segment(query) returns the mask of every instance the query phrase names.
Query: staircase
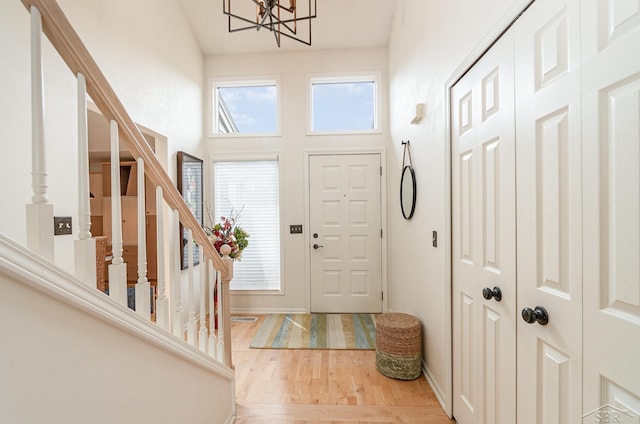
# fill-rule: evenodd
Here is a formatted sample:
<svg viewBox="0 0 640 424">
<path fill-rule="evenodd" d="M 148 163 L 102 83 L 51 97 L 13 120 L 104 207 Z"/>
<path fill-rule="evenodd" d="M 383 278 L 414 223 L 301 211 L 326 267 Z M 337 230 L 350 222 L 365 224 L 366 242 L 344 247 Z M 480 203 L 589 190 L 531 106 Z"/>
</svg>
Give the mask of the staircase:
<svg viewBox="0 0 640 424">
<path fill-rule="evenodd" d="M 232 261 L 223 247 L 223 257 L 216 251 L 169 177 L 55 0 L 21 0 L 31 19 L 32 197 L 26 208 L 27 230 L 25 246 L 0 232 L 0 336 L 2 340 L 0 359 L 0 422 L 108 423 L 179 422 L 231 423 L 235 414 L 234 377 L 230 338 L 229 284 L 233 274 Z M 52 231 L 54 206 L 47 200 L 48 178 L 44 128 L 44 94 L 42 67 L 42 33 L 46 36 L 77 80 L 78 126 L 78 186 L 71 188 L 77 192 L 79 229 L 72 253 L 56 249 Z M 88 97 L 111 124 L 112 260 L 108 267 L 109 287 L 108 295 L 97 288 L 96 265 L 102 258 L 91 233 L 87 125 Z M 138 260 L 134 311 L 127 306 L 127 268 L 123 255 L 120 191 L 120 144 L 126 147 L 136 160 L 138 203 Z M 145 176 L 156 188 L 158 290 L 151 296 L 146 263 Z M 56 255 L 73 255 L 76 271 L 72 274 L 53 263 Z M 187 248 L 188 272 L 182 272 L 179 265 L 184 236 Z"/>
</svg>

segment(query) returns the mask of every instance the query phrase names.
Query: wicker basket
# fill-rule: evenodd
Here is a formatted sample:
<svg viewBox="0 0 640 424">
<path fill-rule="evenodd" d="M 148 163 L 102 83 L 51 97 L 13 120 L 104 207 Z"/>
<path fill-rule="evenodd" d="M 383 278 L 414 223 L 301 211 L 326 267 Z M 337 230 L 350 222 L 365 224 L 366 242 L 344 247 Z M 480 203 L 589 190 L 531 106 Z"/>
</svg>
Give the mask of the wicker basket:
<svg viewBox="0 0 640 424">
<path fill-rule="evenodd" d="M 379 316 L 376 323 L 376 366 L 379 372 L 388 377 L 404 380 L 412 380 L 418 378 L 422 372 L 422 333 L 420 321 L 411 315 L 399 313 L 389 313 Z"/>
</svg>

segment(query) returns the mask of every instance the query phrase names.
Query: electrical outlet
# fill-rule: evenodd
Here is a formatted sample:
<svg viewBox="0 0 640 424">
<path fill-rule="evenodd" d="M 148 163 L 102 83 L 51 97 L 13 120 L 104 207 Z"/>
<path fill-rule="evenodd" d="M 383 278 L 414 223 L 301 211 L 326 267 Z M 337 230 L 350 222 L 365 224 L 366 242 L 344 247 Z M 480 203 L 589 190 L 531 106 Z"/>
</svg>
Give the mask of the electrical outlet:
<svg viewBox="0 0 640 424">
<path fill-rule="evenodd" d="M 301 225 L 290 225 L 290 234 L 302 234 L 303 230 L 303 226 Z"/>
<path fill-rule="evenodd" d="M 72 234 L 72 217 L 54 217 L 54 235 L 67 235 Z"/>
</svg>

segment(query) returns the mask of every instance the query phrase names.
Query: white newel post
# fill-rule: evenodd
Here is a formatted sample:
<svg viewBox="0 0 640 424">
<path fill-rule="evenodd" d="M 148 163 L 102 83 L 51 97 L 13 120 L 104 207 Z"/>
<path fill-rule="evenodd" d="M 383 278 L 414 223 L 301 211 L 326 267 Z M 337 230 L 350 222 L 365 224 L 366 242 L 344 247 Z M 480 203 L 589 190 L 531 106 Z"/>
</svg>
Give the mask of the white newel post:
<svg viewBox="0 0 640 424">
<path fill-rule="evenodd" d="M 47 191 L 47 181 L 46 156 L 44 134 L 44 104 L 42 58 L 41 40 L 42 36 L 42 19 L 39 10 L 31 5 L 31 68 L 32 106 L 32 184 L 33 190 L 32 203 L 26 205 L 27 247 L 50 261 L 54 261 L 53 205 L 48 204 Z"/>
<path fill-rule="evenodd" d="M 88 127 L 87 122 L 87 107 L 86 80 L 83 74 L 78 73 L 77 78 L 78 89 L 77 93 L 78 109 L 78 222 L 79 230 L 78 239 L 74 242 L 75 260 L 75 275 L 89 286 L 96 287 L 96 243 L 92 236 L 90 229 L 91 225 L 89 200 L 90 196 L 89 181 Z"/>
<path fill-rule="evenodd" d="M 205 261 L 203 245 L 199 250 L 199 264 L 200 284 L 199 297 L 200 301 L 199 310 L 199 320 L 200 322 L 198 347 L 202 352 L 207 353 L 208 343 L 208 332 L 206 324 L 206 315 L 207 273 L 207 266 Z"/>
<path fill-rule="evenodd" d="M 225 270 L 224 277 L 220 279 L 219 304 L 219 328 L 218 337 L 220 350 L 222 350 L 223 354 L 219 354 L 218 358 L 229 367 L 233 368 L 230 335 L 230 308 L 229 297 L 230 299 L 229 284 L 233 277 L 233 260 L 229 255 L 231 252 L 231 247 L 225 244 L 220 249 Z"/>
<path fill-rule="evenodd" d="M 127 306 L 127 286 L 126 265 L 123 260 L 122 218 L 121 213 L 120 176 L 119 142 L 118 125 L 113 119 L 110 125 L 111 159 L 111 189 L 112 235 L 112 254 L 113 258 L 112 263 L 109 267 L 109 295 L 115 300 L 123 306 Z"/>
<path fill-rule="evenodd" d="M 135 287 L 135 297 L 136 313 L 146 319 L 150 319 L 150 284 L 147 278 L 146 219 L 145 190 L 145 181 L 144 162 L 142 158 L 137 158 L 137 222 L 138 232 L 137 236 L 138 252 L 138 276 L 137 283 Z"/>
<path fill-rule="evenodd" d="M 188 308 L 187 338 L 187 342 L 193 346 L 196 346 L 197 341 L 196 336 L 197 325 L 196 320 L 195 291 L 194 260 L 194 247 L 192 229 L 187 229 L 188 259 L 188 298 L 187 302 Z"/>
<path fill-rule="evenodd" d="M 156 303 L 156 322 L 159 327 L 165 331 L 170 332 L 169 308 L 169 300 L 167 296 L 166 283 L 165 268 L 164 231 L 164 209 L 163 192 L 162 187 L 158 186 L 156 190 L 157 232 L 157 263 L 158 269 L 157 274 L 158 282 L 157 280 L 158 297 Z"/>
<path fill-rule="evenodd" d="M 214 270 L 213 261 L 210 257 L 207 262 L 208 272 L 208 278 L 209 284 L 208 288 L 209 296 L 208 294 L 209 306 L 209 346 L 208 351 L 210 356 L 217 359 L 217 349 L 216 326 L 216 315 L 215 292 L 217 288 L 218 274 L 219 273 Z"/>
</svg>

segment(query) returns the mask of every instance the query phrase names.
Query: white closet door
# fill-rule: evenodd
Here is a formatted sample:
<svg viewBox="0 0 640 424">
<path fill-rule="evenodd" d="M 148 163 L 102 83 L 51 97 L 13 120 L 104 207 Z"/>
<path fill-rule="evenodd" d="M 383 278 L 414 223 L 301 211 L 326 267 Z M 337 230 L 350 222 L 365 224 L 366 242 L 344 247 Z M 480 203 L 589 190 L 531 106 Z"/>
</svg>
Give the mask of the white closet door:
<svg viewBox="0 0 640 424">
<path fill-rule="evenodd" d="M 528 324 L 522 317 L 518 319 L 517 369 L 518 373 L 518 424 L 558 424 L 579 423 L 582 410 L 582 324 L 581 149 L 579 1 L 575 0 L 536 0 L 516 23 L 515 27 L 517 216 L 518 310 L 528 310 L 530 317 L 536 318 L 535 307 L 543 307 L 548 313 L 548 323 L 544 325 L 537 321 Z"/>
<path fill-rule="evenodd" d="M 513 61 L 513 38 L 509 32 L 452 88 L 452 173 L 453 229 L 453 289 L 454 415 L 458 423 L 511 424 L 515 422 L 516 367 L 515 362 L 516 288 L 515 249 L 515 181 Z M 483 298 L 483 289 L 493 290 L 495 286 L 501 290 L 501 300 Z"/>
<path fill-rule="evenodd" d="M 582 3 L 582 45 L 583 65 L 582 72 L 584 163 L 583 168 L 584 188 L 584 405 L 585 423 L 596 422 L 597 414 L 591 412 L 605 405 L 599 416 L 607 415 L 616 423 L 640 423 L 640 0 L 602 0 Z"/>
</svg>

